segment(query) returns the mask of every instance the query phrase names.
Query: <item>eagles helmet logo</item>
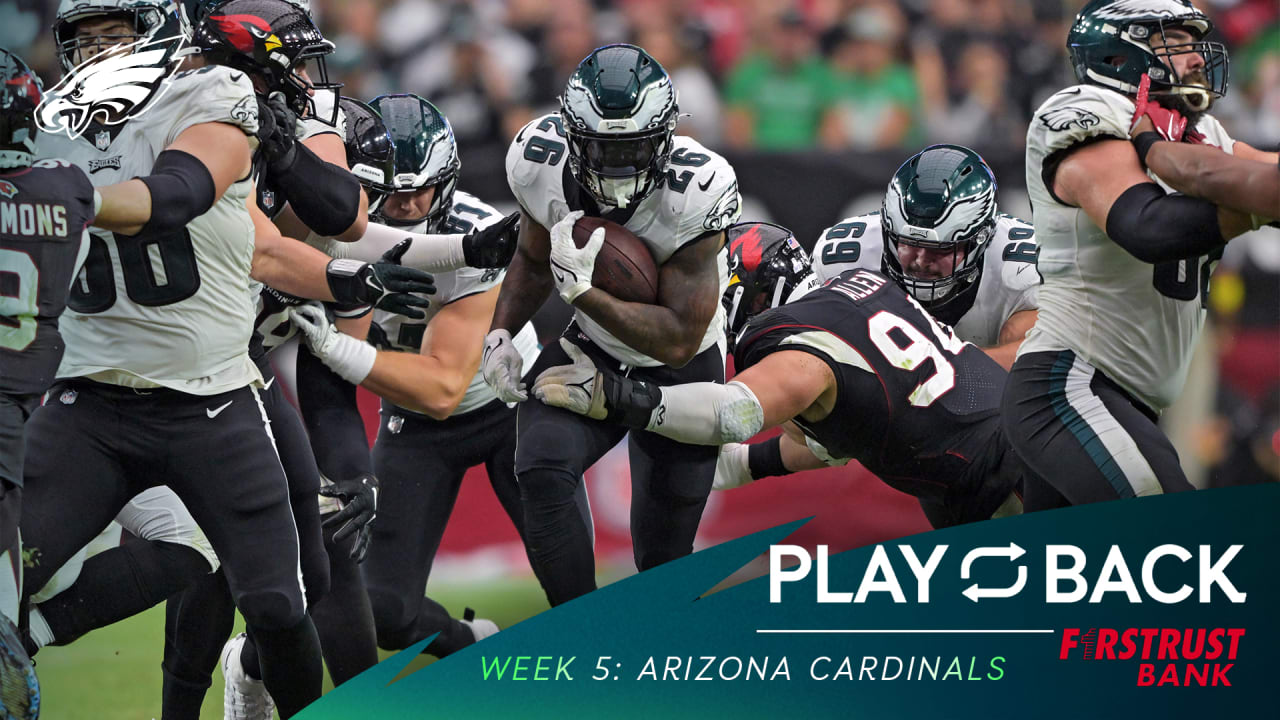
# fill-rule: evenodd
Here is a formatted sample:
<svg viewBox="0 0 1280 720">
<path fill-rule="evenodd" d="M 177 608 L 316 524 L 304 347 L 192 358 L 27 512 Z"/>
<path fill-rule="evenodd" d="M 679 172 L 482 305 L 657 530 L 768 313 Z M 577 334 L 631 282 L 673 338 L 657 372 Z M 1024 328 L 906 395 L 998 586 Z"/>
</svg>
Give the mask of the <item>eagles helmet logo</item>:
<svg viewBox="0 0 1280 720">
<path fill-rule="evenodd" d="M 1074 125 L 1086 130 L 1099 124 L 1100 120 L 1097 115 L 1089 111 L 1069 106 L 1051 110 L 1040 116 L 1040 121 L 1051 130 L 1060 132 L 1066 130 Z"/>
<path fill-rule="evenodd" d="M 1194 10 L 1189 4 L 1178 0 L 1119 0 L 1095 11 L 1095 15 L 1100 18 L 1115 20 L 1121 20 L 1138 17 L 1147 18 L 1157 17 L 1164 18 L 1178 17 Z"/>
<path fill-rule="evenodd" d="M 190 53 L 183 38 L 177 36 L 158 40 L 142 40 L 110 50 L 105 54 L 82 63 L 45 94 L 36 112 L 36 123 L 42 131 L 53 133 L 65 132 L 71 138 L 79 137 L 93 121 L 106 125 L 119 125 L 142 114 L 167 87 L 167 82 L 185 56 Z"/>
</svg>

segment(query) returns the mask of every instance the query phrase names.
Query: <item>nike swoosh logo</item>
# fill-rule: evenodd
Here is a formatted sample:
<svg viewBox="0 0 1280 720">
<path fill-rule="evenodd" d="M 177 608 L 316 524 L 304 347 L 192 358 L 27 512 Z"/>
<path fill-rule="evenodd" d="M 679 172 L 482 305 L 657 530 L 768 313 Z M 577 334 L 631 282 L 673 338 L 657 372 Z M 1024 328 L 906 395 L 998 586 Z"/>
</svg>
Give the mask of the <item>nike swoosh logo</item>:
<svg viewBox="0 0 1280 720">
<path fill-rule="evenodd" d="M 565 282 L 565 276 L 557 269 L 553 269 L 553 273 L 558 283 L 559 282 Z"/>
<path fill-rule="evenodd" d="M 713 172 L 712 176 L 709 177 L 705 184 L 703 183 L 697 183 L 700 190 L 705 192 L 709 187 L 717 172 Z"/>
<path fill-rule="evenodd" d="M 238 82 L 242 76 L 240 73 L 230 73 L 230 80 L 233 82 Z"/>
<path fill-rule="evenodd" d="M 235 401 L 229 401 L 215 409 L 206 409 L 207 416 L 211 419 L 215 418 Z"/>
<path fill-rule="evenodd" d="M 269 389 L 275 381 L 276 379 L 274 376 L 264 384 L 263 390 L 269 390 Z"/>
</svg>

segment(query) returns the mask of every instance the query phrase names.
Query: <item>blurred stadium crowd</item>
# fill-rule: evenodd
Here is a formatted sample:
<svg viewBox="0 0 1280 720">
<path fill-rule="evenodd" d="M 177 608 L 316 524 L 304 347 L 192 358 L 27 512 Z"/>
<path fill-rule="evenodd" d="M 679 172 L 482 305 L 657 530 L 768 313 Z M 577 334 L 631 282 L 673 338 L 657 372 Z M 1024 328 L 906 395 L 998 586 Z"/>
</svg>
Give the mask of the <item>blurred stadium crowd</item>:
<svg viewBox="0 0 1280 720">
<path fill-rule="evenodd" d="M 551 109 L 567 75 L 592 48 L 608 42 L 631 41 L 648 49 L 673 75 L 686 118 L 680 129 L 714 148 L 871 150 L 914 147 L 934 138 L 967 145 L 1002 144 L 1021 148 L 1031 110 L 1070 77 L 1062 41 L 1078 0 L 674 0 L 312 0 L 321 28 L 339 49 L 332 63 L 353 97 L 369 98 L 385 91 L 414 92 L 432 99 L 451 119 L 465 158 L 476 147 L 504 149 L 516 130 L 530 118 Z M 1214 112 L 1240 138 L 1262 148 L 1280 143 L 1280 5 L 1271 0 L 1206 0 L 1203 4 L 1231 51 L 1232 90 Z M 45 0 L 6 0 L 0 4 L 0 32 L 5 46 L 17 50 L 48 78 L 54 69 L 51 43 L 44 42 L 56 4 Z"/>
<path fill-rule="evenodd" d="M 985 155 L 1001 180 L 1002 207 L 1031 217 L 1022 192 L 1022 148 L 1031 112 L 1055 89 L 1072 82 L 1062 38 L 1083 0 L 494 0 L 311 0 L 320 27 L 338 48 L 329 63 L 352 97 L 367 99 L 385 92 L 415 92 L 437 104 L 453 124 L 465 170 L 462 184 L 495 199 L 507 196 L 501 161 L 510 140 L 528 119 L 554 109 L 565 78 L 590 50 L 607 42 L 630 41 L 647 48 L 673 75 L 684 117 L 679 130 L 726 154 L 738 169 L 748 215 L 787 223 L 806 244 L 838 217 L 878 206 L 884 181 L 904 156 L 933 141 L 973 146 Z M 1273 237 L 1233 243 L 1216 276 L 1212 304 L 1217 335 L 1207 388 L 1178 447 L 1206 470 L 1201 481 L 1216 484 L 1280 476 L 1280 254 Z M 1280 4 L 1272 0 L 1198 0 L 1232 53 L 1230 90 L 1213 111 L 1235 136 L 1265 150 L 1280 146 Z M 27 58 L 47 82 L 58 76 L 49 31 L 57 4 L 46 0 L 0 0 L 0 43 Z"/>
</svg>

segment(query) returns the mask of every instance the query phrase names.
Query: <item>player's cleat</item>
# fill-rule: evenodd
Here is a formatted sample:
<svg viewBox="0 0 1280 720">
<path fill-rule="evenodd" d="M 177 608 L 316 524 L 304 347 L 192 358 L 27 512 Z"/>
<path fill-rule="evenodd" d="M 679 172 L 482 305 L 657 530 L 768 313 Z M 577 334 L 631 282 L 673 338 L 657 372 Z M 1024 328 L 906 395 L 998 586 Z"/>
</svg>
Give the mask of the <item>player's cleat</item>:
<svg viewBox="0 0 1280 720">
<path fill-rule="evenodd" d="M 224 720 L 272 720 L 275 705 L 261 680 L 255 680 L 246 673 L 240 659 L 242 650 L 247 637 L 245 633 L 241 633 L 226 643 L 222 652 L 220 664 L 224 678 Z"/>
<path fill-rule="evenodd" d="M 499 632 L 499 628 L 495 622 L 487 619 L 476 619 L 474 610 L 470 608 L 465 608 L 463 618 L 459 621 L 470 629 L 476 642 Z"/>
<path fill-rule="evenodd" d="M 33 665 L 14 626 L 7 617 L 0 615 L 0 717 L 7 719 L 22 720 L 38 717 L 40 708 L 40 691 Z"/>
</svg>

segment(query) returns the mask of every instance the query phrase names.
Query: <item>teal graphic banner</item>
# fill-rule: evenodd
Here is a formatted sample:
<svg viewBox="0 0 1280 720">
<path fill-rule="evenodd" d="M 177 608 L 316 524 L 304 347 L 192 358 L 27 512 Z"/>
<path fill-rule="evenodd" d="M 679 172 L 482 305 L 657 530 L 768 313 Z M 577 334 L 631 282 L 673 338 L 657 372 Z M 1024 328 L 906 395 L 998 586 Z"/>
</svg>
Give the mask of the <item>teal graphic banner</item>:
<svg viewBox="0 0 1280 720">
<path fill-rule="evenodd" d="M 939 718 L 1275 718 L 1274 655 L 1280 644 L 1280 584 L 1275 553 L 1280 544 L 1280 484 L 1189 493 L 1079 507 L 953 528 L 835 554 L 785 544 L 800 521 L 719 545 L 614 584 L 523 622 L 419 671 L 393 681 L 426 643 L 404 651 L 330 693 L 299 716 L 302 720 L 366 718 L 780 717 Z M 770 574 L 709 595 L 710 588 L 762 553 L 770 558 Z"/>
</svg>

